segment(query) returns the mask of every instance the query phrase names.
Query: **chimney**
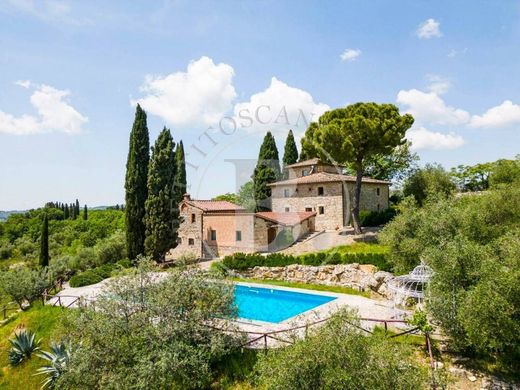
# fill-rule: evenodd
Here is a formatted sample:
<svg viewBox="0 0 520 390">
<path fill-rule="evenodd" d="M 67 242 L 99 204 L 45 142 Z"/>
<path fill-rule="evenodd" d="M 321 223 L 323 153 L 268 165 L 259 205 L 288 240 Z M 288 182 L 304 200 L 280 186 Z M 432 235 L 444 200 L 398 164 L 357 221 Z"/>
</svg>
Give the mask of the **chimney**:
<svg viewBox="0 0 520 390">
<path fill-rule="evenodd" d="M 186 201 L 190 201 L 191 199 L 191 197 L 189 193 L 185 193 L 183 196 L 183 200 Z"/>
</svg>

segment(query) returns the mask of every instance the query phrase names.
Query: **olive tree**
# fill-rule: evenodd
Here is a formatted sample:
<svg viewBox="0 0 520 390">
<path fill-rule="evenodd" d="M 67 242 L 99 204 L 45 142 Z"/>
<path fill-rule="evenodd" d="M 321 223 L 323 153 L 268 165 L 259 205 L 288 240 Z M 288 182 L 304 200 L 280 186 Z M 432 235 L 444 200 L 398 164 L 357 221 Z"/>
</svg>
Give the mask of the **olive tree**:
<svg viewBox="0 0 520 390">
<path fill-rule="evenodd" d="M 33 270 L 23 266 L 22 266 L 0 273 L 0 289 L 11 299 L 19 305 L 20 309 L 24 310 L 24 303 L 30 303 L 39 298 L 45 290 L 51 287 L 54 281 L 52 274 L 45 269 L 37 270 Z"/>
<path fill-rule="evenodd" d="M 165 275 L 157 273 L 150 263 L 145 261 L 132 274 L 113 280 L 104 293 L 95 303 L 95 309 L 75 310 L 68 320 L 69 333 L 74 344 L 69 365 L 57 384 L 59 388 L 89 389 L 94 388 L 130 388 L 134 389 L 163 388 L 207 388 L 212 381 L 214 364 L 236 345 L 239 339 L 217 329 L 229 326 L 221 319 L 230 318 L 236 315 L 233 303 L 233 285 L 195 270 L 177 270 Z"/>
<path fill-rule="evenodd" d="M 353 198 L 352 214 L 354 229 L 357 234 L 361 233 L 361 228 L 359 216 L 362 178 L 368 161 L 374 155 L 382 156 L 391 154 L 398 147 L 406 143 L 405 134 L 415 121 L 410 114 L 400 115 L 398 108 L 394 104 L 357 103 L 355 104 L 325 112 L 319 119 L 318 123 L 310 125 L 302 142 L 302 153 L 305 157 L 316 153 L 321 158 L 350 166 L 355 172 L 356 180 Z"/>
<path fill-rule="evenodd" d="M 257 366 L 258 384 L 264 389 L 309 390 L 325 389 L 329 390 L 368 389 L 416 389 L 427 388 L 427 368 L 419 365 L 409 349 L 403 345 L 391 341 L 383 336 L 367 336 L 355 327 L 358 322 L 349 312 L 341 312 L 320 329 L 312 331 L 306 339 L 297 341 L 291 346 L 270 351 L 264 356 L 260 356 Z"/>
</svg>

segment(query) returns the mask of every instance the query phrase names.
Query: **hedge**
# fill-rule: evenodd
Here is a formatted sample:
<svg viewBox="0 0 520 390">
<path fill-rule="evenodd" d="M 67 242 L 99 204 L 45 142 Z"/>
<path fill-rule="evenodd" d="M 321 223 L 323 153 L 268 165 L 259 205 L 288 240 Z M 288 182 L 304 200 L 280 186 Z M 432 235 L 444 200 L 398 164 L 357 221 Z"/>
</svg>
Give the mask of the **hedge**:
<svg viewBox="0 0 520 390">
<path fill-rule="evenodd" d="M 393 219 L 397 213 L 395 208 L 391 207 L 387 209 L 382 211 L 364 211 L 366 210 L 360 212 L 360 220 L 361 226 L 365 226 L 367 227 L 384 225 Z"/>
<path fill-rule="evenodd" d="M 72 287 L 80 287 L 98 283 L 107 278 L 109 278 L 116 267 L 111 264 L 105 264 L 105 265 L 88 270 L 77 274 L 72 277 L 69 281 L 69 285 Z"/>
<path fill-rule="evenodd" d="M 228 269 L 232 269 L 240 271 L 255 267 L 255 266 L 280 267 L 296 264 L 316 266 L 322 265 L 345 264 L 350 264 L 354 263 L 363 264 L 373 264 L 381 270 L 390 271 L 391 267 L 387 261 L 387 254 L 381 253 L 342 253 L 336 252 L 332 253 L 318 252 L 299 256 L 286 255 L 278 253 L 273 253 L 266 256 L 259 254 L 251 254 L 237 253 L 233 255 L 224 257 L 222 261 L 222 266 Z"/>
</svg>

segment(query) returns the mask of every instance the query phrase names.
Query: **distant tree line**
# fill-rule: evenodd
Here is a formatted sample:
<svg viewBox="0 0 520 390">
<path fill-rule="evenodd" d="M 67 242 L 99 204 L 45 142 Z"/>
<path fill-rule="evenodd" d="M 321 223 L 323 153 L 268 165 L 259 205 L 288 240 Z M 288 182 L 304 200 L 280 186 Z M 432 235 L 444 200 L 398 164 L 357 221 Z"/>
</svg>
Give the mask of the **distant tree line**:
<svg viewBox="0 0 520 390">
<path fill-rule="evenodd" d="M 126 238 L 128 257 L 133 260 L 139 255 L 144 254 L 151 256 L 154 260 L 162 260 L 168 250 L 176 245 L 178 224 L 178 207 L 186 190 L 186 178 L 185 155 L 182 141 L 175 145 L 170 130 L 165 127 L 161 132 L 150 152 L 150 143 L 146 112 L 137 104 L 134 122 L 130 136 L 128 157 L 126 166 L 125 193 Z"/>
<path fill-rule="evenodd" d="M 77 198 L 74 203 L 56 202 L 48 202 L 45 204 L 45 208 L 52 208 L 61 210 L 63 213 L 63 219 L 70 219 L 74 220 L 81 216 L 85 221 L 88 217 L 87 205 L 84 205 L 83 214 L 81 214 L 81 209 L 80 204 Z"/>
</svg>

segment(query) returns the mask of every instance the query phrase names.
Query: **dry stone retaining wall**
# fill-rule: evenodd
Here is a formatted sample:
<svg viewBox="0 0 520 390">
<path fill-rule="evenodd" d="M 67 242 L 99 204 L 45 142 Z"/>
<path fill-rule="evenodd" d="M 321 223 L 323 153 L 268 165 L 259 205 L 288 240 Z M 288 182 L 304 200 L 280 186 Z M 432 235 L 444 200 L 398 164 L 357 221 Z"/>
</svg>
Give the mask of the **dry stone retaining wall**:
<svg viewBox="0 0 520 390">
<path fill-rule="evenodd" d="M 284 267 L 255 267 L 242 273 L 243 276 L 256 279 L 274 279 L 292 282 L 310 283 L 354 288 L 360 291 L 372 291 L 388 299 L 393 298 L 392 293 L 388 288 L 388 282 L 395 277 L 390 273 L 383 271 L 378 271 L 376 267 L 372 265 L 346 264 L 318 266 L 309 266 L 294 264 Z"/>
</svg>

